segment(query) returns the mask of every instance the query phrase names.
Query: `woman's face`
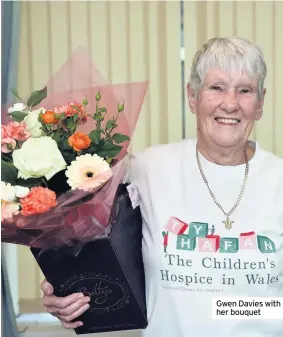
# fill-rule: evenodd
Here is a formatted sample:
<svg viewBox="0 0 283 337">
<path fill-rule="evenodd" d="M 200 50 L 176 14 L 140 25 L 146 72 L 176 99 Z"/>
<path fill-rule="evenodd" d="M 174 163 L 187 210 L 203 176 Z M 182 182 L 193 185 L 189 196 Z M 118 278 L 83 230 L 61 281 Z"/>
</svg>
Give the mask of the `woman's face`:
<svg viewBox="0 0 283 337">
<path fill-rule="evenodd" d="M 210 70 L 207 74 L 203 85 L 197 97 L 195 97 L 189 85 L 188 90 L 189 102 L 192 112 L 196 114 L 198 130 L 198 137 L 201 137 L 203 141 L 224 147 L 228 147 L 238 145 L 245 144 L 248 139 L 255 121 L 261 119 L 264 99 L 259 100 L 257 92 L 257 79 L 252 79 L 245 73 L 234 73 L 231 75 L 220 70 Z"/>
</svg>

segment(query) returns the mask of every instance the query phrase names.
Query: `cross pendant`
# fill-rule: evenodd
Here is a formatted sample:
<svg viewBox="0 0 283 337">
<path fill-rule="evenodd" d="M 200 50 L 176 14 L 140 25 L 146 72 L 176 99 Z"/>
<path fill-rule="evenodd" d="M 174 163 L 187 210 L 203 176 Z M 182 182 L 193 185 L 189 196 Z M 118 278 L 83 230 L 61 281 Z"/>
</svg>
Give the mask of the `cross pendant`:
<svg viewBox="0 0 283 337">
<path fill-rule="evenodd" d="M 232 227 L 232 223 L 233 225 L 234 221 L 231 221 L 228 216 L 227 216 L 226 220 L 222 222 L 225 224 L 225 228 L 227 229 L 231 229 Z"/>
</svg>

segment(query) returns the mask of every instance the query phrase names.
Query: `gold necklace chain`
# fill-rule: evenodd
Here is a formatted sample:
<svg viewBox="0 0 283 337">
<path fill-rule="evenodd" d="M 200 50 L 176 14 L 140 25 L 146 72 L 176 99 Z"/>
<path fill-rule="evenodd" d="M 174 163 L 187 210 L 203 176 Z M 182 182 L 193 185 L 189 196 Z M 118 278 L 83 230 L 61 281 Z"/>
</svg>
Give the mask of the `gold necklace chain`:
<svg viewBox="0 0 283 337">
<path fill-rule="evenodd" d="M 202 168 L 198 152 L 198 147 L 196 147 L 196 156 L 199 169 L 202 177 L 207 187 L 212 198 L 215 203 L 221 210 L 225 215 L 226 216 L 226 220 L 222 222 L 225 224 L 225 228 L 227 229 L 231 229 L 234 222 L 234 221 L 230 220 L 230 217 L 232 213 L 233 213 L 240 203 L 241 200 L 244 193 L 245 188 L 248 177 L 249 169 L 249 164 L 247 159 L 246 150 L 245 153 L 245 157 L 246 165 L 245 174 L 242 186 L 237 201 L 228 213 L 226 213 L 221 205 L 217 200 L 214 194 L 211 190 L 206 177 Z"/>
</svg>

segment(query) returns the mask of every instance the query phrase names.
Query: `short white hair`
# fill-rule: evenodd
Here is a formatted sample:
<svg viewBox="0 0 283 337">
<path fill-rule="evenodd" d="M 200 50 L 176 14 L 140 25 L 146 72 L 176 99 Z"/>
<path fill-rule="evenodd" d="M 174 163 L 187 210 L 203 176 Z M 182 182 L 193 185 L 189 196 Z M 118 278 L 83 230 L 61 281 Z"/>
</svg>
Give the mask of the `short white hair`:
<svg viewBox="0 0 283 337">
<path fill-rule="evenodd" d="M 218 69 L 230 73 L 234 71 L 241 72 L 246 71 L 251 78 L 256 78 L 258 86 L 257 90 L 259 98 L 263 98 L 264 83 L 267 73 L 267 68 L 262 51 L 259 46 L 246 39 L 238 37 L 216 37 L 207 41 L 195 55 L 193 61 L 191 69 L 190 79 L 189 81 L 193 91 L 196 95 L 202 86 L 208 70 L 213 69 Z"/>
</svg>

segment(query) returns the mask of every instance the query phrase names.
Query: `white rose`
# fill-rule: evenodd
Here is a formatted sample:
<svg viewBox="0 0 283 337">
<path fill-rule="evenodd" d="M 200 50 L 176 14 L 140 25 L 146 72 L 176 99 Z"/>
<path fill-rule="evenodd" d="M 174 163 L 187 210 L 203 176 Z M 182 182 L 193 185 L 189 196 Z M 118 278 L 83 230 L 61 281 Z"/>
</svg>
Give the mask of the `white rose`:
<svg viewBox="0 0 283 337">
<path fill-rule="evenodd" d="M 37 178 L 45 176 L 47 180 L 51 179 L 54 175 L 60 171 L 65 169 L 67 165 L 61 153 L 58 148 L 57 143 L 50 137 L 45 136 L 40 138 L 30 138 L 25 141 L 20 149 L 14 150 L 13 154 L 12 154 L 14 166 L 19 170 L 18 174 L 18 178 L 28 179 L 31 178 Z"/>
<path fill-rule="evenodd" d="M 5 201 L 10 202 L 14 201 L 16 197 L 15 190 L 14 185 L 13 187 L 10 183 L 6 183 L 2 181 L 1 182 L 1 199 Z"/>
<path fill-rule="evenodd" d="M 23 198 L 27 196 L 30 192 L 30 189 L 28 187 L 24 187 L 17 185 L 15 187 L 15 193 L 17 198 Z"/>
<path fill-rule="evenodd" d="M 12 113 L 14 111 L 21 111 L 25 110 L 26 107 L 24 103 L 16 103 L 12 106 L 14 107 L 10 107 L 8 110 L 8 113 Z"/>
<path fill-rule="evenodd" d="M 42 129 L 41 130 L 42 125 L 38 120 L 39 114 L 45 112 L 45 110 L 44 108 L 40 108 L 40 109 L 29 112 L 27 116 L 24 119 L 25 122 L 27 126 L 27 130 L 31 133 L 31 137 L 36 138 L 38 138 L 44 135 L 44 133 Z"/>
</svg>

